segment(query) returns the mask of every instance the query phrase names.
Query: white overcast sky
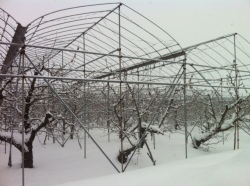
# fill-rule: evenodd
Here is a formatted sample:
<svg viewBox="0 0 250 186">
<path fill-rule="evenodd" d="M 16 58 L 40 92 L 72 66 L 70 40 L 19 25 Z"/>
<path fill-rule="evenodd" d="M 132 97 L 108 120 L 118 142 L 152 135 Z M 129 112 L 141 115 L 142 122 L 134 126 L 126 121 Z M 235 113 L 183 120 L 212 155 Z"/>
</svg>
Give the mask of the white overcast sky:
<svg viewBox="0 0 250 186">
<path fill-rule="evenodd" d="M 191 45 L 235 32 L 239 33 L 247 39 L 250 40 L 250 0 L 125 0 L 121 2 L 133 8 L 157 24 L 164 29 L 178 41 L 183 47 Z M 36 18 L 45 14 L 59 9 L 81 5 L 111 2 L 118 2 L 111 0 L 106 1 L 102 0 L 0 0 L 0 7 L 2 8 L 10 14 L 19 22 L 24 26 Z"/>
</svg>

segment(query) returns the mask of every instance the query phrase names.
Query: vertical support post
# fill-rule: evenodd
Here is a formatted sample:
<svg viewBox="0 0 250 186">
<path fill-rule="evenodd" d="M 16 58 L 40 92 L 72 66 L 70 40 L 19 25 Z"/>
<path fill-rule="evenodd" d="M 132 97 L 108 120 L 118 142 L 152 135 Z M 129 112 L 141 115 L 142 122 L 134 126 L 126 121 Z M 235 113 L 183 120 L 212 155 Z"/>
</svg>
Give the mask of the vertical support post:
<svg viewBox="0 0 250 186">
<path fill-rule="evenodd" d="M 138 101 L 138 105 L 137 103 L 139 112 L 140 110 L 140 84 L 138 83 L 138 91 L 137 92 L 138 96 L 137 94 L 138 98 L 137 96 Z M 141 132 L 142 128 L 141 130 L 141 124 L 139 120 L 141 119 L 139 118 L 138 117 L 138 122 L 139 134 L 139 138 L 140 140 L 142 136 Z M 138 81 L 139 82 L 140 81 L 139 70 L 137 70 Z"/>
<path fill-rule="evenodd" d="M 187 160 L 187 145 L 188 141 L 187 128 L 187 115 L 186 100 L 186 87 L 187 89 L 186 82 L 186 57 L 183 62 L 183 72 L 184 78 L 183 76 L 184 86 L 184 93 L 183 91 L 184 95 L 184 117 L 185 133 L 185 156 Z"/>
<path fill-rule="evenodd" d="M 85 104 L 84 109 L 84 124 L 86 127 L 86 84 L 84 81 L 84 89 L 83 96 L 84 106 Z M 86 159 L 86 141 L 87 141 L 86 137 L 87 135 L 85 129 L 84 131 L 84 159 Z M 83 57 L 84 69 L 84 78 L 86 77 L 86 73 L 85 60 L 85 53 L 83 53 Z M 85 52 L 85 33 L 83 33 L 83 49 Z M 89 132 L 89 128 L 88 126 L 88 130 Z"/>
<path fill-rule="evenodd" d="M 109 82 L 107 82 L 107 87 L 108 85 L 107 90 L 107 108 L 108 106 L 107 111 L 107 120 L 108 134 L 108 142 L 110 142 L 110 91 Z"/>
<path fill-rule="evenodd" d="M 156 148 L 156 143 L 155 138 L 156 140 L 155 135 L 155 133 L 151 134 L 153 135 L 153 144 L 155 150 Z"/>
<path fill-rule="evenodd" d="M 21 51 L 20 55 L 21 53 L 22 67 L 22 76 L 23 74 L 22 81 L 22 186 L 26 185 L 25 184 L 25 179 L 24 181 L 25 176 L 24 167 L 24 149 L 25 151 L 24 147 L 25 143 L 24 145 L 24 135 L 25 131 L 24 125 L 25 121 L 24 123 L 25 102 L 24 99 L 25 99 L 24 82 L 24 62 L 25 50 L 24 45 L 21 50 Z"/>
<path fill-rule="evenodd" d="M 7 123 L 6 119 L 7 115 L 5 118 L 5 127 L 4 131 L 7 132 L 7 125 L 6 127 Z M 7 145 L 6 147 L 7 143 L 5 141 L 4 143 L 5 149 L 4 147 L 5 151 L 4 149 L 5 153 L 6 155 L 7 149 Z"/>
<path fill-rule="evenodd" d="M 151 64 L 150 67 L 150 78 L 149 76 L 150 80 L 149 80 L 151 83 L 151 77 L 152 73 Z M 148 120 L 152 121 L 152 114 L 151 112 L 149 116 L 151 118 Z M 149 92 L 151 88 L 151 87 L 148 83 Z"/>
<path fill-rule="evenodd" d="M 89 133 L 89 131 L 90 126 L 89 125 L 90 121 L 89 123 L 90 119 L 90 116 L 92 115 L 90 115 L 88 107 L 86 107 L 86 112 L 85 110 L 86 114 L 86 123 L 88 121 L 88 129 L 87 129 Z M 89 94 L 90 90 L 90 83 L 88 83 L 90 82 L 86 83 L 87 87 L 87 91 L 84 92 L 88 92 Z M 88 133 L 88 139 L 90 137 Z M 87 100 L 85 97 L 86 101 L 87 103 Z M 88 117 L 88 120 L 87 119 Z"/>
<path fill-rule="evenodd" d="M 118 8 L 118 26 L 119 32 L 118 30 L 119 38 L 119 43 L 118 41 L 119 45 L 119 75 L 120 85 L 119 83 L 120 89 L 120 131 L 121 147 L 121 155 L 122 153 L 121 160 L 121 171 L 124 172 L 123 163 L 124 163 L 123 156 L 123 121 L 122 100 L 122 87 L 121 70 L 121 56 L 122 58 L 121 53 L 121 28 L 120 9 L 121 3 L 120 6 Z"/>
<path fill-rule="evenodd" d="M 127 118 L 128 115 L 125 108 L 126 108 L 127 105 L 126 104 L 128 101 L 128 87 L 126 83 L 124 89 L 125 93 L 123 101 L 123 106 L 122 104 L 123 108 L 122 106 L 123 110 L 123 117 L 124 119 L 123 118 L 124 121 L 129 118 Z M 123 74 L 123 80 L 126 81 L 127 81 L 127 72 L 126 70 Z M 127 125 L 128 124 L 124 122 L 124 126 L 123 127 L 125 131 L 127 126 Z"/>
<path fill-rule="evenodd" d="M 236 36 L 234 33 L 234 57 L 235 73 L 235 84 L 236 88 L 235 86 L 236 94 L 236 100 L 240 99 L 239 98 L 239 89 L 238 85 L 239 87 L 238 78 L 239 73 L 238 71 L 236 59 L 237 59 L 236 56 L 236 45 L 235 38 L 236 40 Z M 239 123 L 237 120 L 235 127 L 235 135 L 236 139 L 235 139 L 237 144 L 236 144 L 235 143 L 234 148 L 235 150 L 236 146 L 237 145 L 237 149 L 239 149 Z M 239 116 L 239 107 L 237 104 L 236 110 L 237 114 L 237 119 Z"/>
<path fill-rule="evenodd" d="M 16 101 L 13 108 L 13 113 L 15 113 L 15 114 L 12 121 L 13 121 L 11 128 L 11 139 L 10 146 L 9 155 L 8 166 L 11 167 L 12 167 L 12 148 L 13 138 L 13 134 L 14 130 L 13 130 L 15 122 L 15 118 L 16 114 L 15 106 L 16 108 L 18 104 Z M 19 53 L 19 58 L 18 71 L 18 75 L 20 74 L 21 62 L 21 56 Z M 16 83 L 15 95 L 17 98 L 18 92 L 17 94 L 18 90 L 18 86 L 19 78 L 17 78 Z"/>
<path fill-rule="evenodd" d="M 51 101 L 49 97 L 48 98 L 48 103 L 47 101 L 49 111 L 50 109 L 50 102 L 52 102 L 52 99 L 53 95 L 51 98 Z M 48 70 L 50 68 L 49 63 L 49 58 L 48 61 L 48 68 L 47 66 Z M 51 95 L 49 88 L 48 90 L 48 95 Z M 48 71 L 47 73 L 48 77 L 50 75 Z M 45 64 L 44 63 L 44 65 L 45 65 Z"/>
<path fill-rule="evenodd" d="M 62 140 L 62 147 L 64 147 L 64 145 L 66 142 L 64 144 L 65 138 L 65 131 L 66 133 L 65 124 L 66 126 L 64 119 L 63 121 L 63 127 Z M 62 52 L 62 70 L 64 67 L 64 51 L 60 51 Z M 64 85 L 62 85 L 63 87 L 62 86 L 64 92 Z M 55 139 L 53 136 L 53 141 Z"/>
<path fill-rule="evenodd" d="M 64 51 L 62 49 L 62 68 L 64 68 Z"/>
<path fill-rule="evenodd" d="M 221 111 L 223 107 L 223 98 L 222 100 L 223 94 L 222 89 L 223 83 L 223 79 L 221 77 Z M 224 144 L 224 130 L 222 133 L 223 141 L 223 146 Z"/>
</svg>

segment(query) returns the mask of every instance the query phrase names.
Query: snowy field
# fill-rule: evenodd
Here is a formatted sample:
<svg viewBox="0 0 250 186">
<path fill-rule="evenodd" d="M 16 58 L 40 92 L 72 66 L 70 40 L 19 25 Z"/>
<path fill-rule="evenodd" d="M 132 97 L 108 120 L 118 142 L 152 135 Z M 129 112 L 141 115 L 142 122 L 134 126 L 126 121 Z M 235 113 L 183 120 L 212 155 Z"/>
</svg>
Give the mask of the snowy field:
<svg viewBox="0 0 250 186">
<path fill-rule="evenodd" d="M 155 160 L 156 158 L 156 166 L 153 166 L 151 161 L 147 155 L 146 148 L 137 153 L 133 158 L 125 173 L 119 174 L 106 159 L 95 146 L 91 140 L 87 138 L 87 158 L 84 160 L 84 150 L 79 147 L 77 140 L 69 140 L 64 148 L 61 147 L 57 144 L 53 144 L 51 138 L 45 146 L 40 143 L 45 137 L 39 136 L 40 142 L 37 137 L 34 146 L 34 169 L 25 169 L 25 186 L 93 186 L 102 185 L 111 186 L 116 185 L 123 186 L 137 186 L 141 185 L 146 186 L 167 186 L 165 185 L 174 186 L 218 186 L 250 186 L 250 136 L 241 131 L 240 136 L 240 150 L 233 151 L 233 134 L 230 135 L 224 145 L 222 143 L 211 145 L 207 152 L 201 149 L 195 150 L 189 141 L 188 147 L 188 159 L 185 158 L 184 136 L 178 133 L 161 135 L 156 135 L 156 148 L 153 147 L 153 142 L 149 137 L 148 141 Z M 4 154 L 4 144 L 0 145 L 0 186 L 21 186 L 22 174 L 20 166 L 21 162 L 20 152 L 13 148 L 13 168 L 7 168 L 8 153 Z M 121 166 L 116 158 L 119 147 L 119 139 L 115 134 L 111 135 L 111 142 L 107 142 L 108 138 L 105 131 L 95 129 L 90 132 L 117 167 L 120 169 Z"/>
</svg>

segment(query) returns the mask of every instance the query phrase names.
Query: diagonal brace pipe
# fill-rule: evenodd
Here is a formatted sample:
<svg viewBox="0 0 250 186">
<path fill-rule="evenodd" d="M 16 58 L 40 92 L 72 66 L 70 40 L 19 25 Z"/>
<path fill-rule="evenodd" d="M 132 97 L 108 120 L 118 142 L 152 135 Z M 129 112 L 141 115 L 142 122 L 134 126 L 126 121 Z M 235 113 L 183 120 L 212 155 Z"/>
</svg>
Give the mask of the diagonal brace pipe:
<svg viewBox="0 0 250 186">
<path fill-rule="evenodd" d="M 98 144 L 90 134 L 86 128 L 84 126 L 79 119 L 69 107 L 63 100 L 56 91 L 46 78 L 45 77 L 43 78 L 44 80 L 50 88 L 51 90 L 56 96 L 64 106 L 67 110 L 76 120 L 79 124 L 89 136 L 94 143 L 102 153 L 112 165 L 117 171 L 119 174 L 120 172 L 116 166 L 114 164 L 109 158 L 107 155 Z M 39 70 L 27 55 L 25 53 L 25 56 L 35 69 L 38 73 L 42 76 L 41 72 Z"/>
</svg>

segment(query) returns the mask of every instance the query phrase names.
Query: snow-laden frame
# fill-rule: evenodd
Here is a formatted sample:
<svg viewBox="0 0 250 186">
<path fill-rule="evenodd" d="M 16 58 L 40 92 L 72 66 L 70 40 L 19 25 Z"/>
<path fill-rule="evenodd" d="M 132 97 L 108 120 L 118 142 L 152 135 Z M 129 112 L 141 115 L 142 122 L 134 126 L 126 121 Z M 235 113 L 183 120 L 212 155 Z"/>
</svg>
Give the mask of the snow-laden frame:
<svg viewBox="0 0 250 186">
<path fill-rule="evenodd" d="M 237 77 L 240 82 L 236 87 L 244 98 L 249 87 L 249 62 L 250 55 L 248 51 L 250 43 L 242 36 L 236 33 L 227 35 L 184 48 L 171 36 L 156 24 L 126 5 L 119 3 L 106 3 L 101 4 L 81 6 L 57 11 L 42 16 L 31 22 L 28 26 L 24 27 L 5 11 L 0 8 L 0 58 L 1 71 L 0 78 L 2 86 L 6 79 L 11 78 L 16 80 L 13 86 L 20 86 L 22 80 L 23 100 L 28 81 L 34 78 L 38 79 L 41 85 L 47 85 L 54 96 L 60 101 L 62 106 L 66 109 L 94 142 L 116 170 L 123 173 L 129 162 L 125 166 L 121 163 L 121 170 L 117 168 L 89 133 L 89 122 L 94 115 L 90 112 L 98 112 L 85 103 L 90 102 L 87 94 L 90 92 L 95 95 L 101 97 L 100 102 L 105 105 L 108 111 L 103 110 L 108 118 L 113 102 L 108 86 L 116 90 L 121 99 L 123 92 L 127 91 L 127 85 L 137 86 L 139 101 L 142 87 L 150 87 L 146 90 L 158 88 L 164 92 L 165 99 L 170 99 L 176 89 L 184 89 L 181 99 L 184 103 L 183 116 L 185 123 L 185 140 L 187 140 L 187 127 L 188 113 L 186 105 L 191 93 L 190 87 L 195 87 L 207 92 L 214 91 L 226 103 L 229 96 L 228 90 L 236 88 L 228 83 L 229 73 L 231 78 Z M 83 114 L 79 119 L 60 93 L 71 86 L 77 86 L 81 87 L 78 93 L 84 105 Z M 35 69 L 38 73 L 43 65 L 47 70 L 34 76 L 31 72 L 23 73 L 28 69 Z M 156 114 L 152 111 L 148 127 L 154 123 L 155 117 L 151 117 Z M 121 106 L 119 111 L 121 116 L 126 108 Z M 124 125 L 121 121 L 119 130 L 123 130 Z M 105 90 L 108 97 L 101 96 Z M 121 139 L 121 152 L 123 149 L 123 143 Z M 86 145 L 84 148 L 86 158 Z M 185 147 L 186 154 L 187 158 L 187 147 Z M 107 118 L 107 129 L 109 125 Z M 161 104 L 162 107 L 167 107 Z"/>
</svg>

